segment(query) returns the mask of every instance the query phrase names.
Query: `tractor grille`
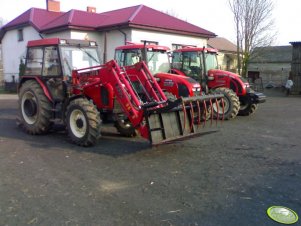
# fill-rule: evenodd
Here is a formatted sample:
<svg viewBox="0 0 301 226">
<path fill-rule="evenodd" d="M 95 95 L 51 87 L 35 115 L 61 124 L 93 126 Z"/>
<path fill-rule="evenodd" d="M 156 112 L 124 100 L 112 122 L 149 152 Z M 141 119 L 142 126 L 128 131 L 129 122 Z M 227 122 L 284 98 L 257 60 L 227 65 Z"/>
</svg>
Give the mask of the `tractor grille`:
<svg viewBox="0 0 301 226">
<path fill-rule="evenodd" d="M 100 90 L 101 94 L 101 100 L 103 105 L 109 105 L 109 94 L 106 88 L 102 86 Z"/>
</svg>

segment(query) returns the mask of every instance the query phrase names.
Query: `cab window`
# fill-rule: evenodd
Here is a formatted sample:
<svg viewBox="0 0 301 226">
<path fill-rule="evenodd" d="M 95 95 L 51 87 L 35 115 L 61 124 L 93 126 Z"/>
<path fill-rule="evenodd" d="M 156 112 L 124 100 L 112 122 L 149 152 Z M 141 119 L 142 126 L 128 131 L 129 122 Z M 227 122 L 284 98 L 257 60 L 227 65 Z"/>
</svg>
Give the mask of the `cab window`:
<svg viewBox="0 0 301 226">
<path fill-rule="evenodd" d="M 26 63 L 25 75 L 40 75 L 42 74 L 43 58 L 43 49 L 41 48 L 30 48 L 29 50 L 28 48 Z"/>
</svg>

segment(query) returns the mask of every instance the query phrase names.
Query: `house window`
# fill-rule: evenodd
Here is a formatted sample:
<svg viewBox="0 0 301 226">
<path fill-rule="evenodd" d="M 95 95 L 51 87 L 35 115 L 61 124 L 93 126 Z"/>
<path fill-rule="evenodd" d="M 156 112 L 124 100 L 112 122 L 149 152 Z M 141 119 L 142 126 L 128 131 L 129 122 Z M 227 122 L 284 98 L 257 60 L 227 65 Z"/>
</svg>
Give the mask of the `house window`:
<svg viewBox="0 0 301 226">
<path fill-rule="evenodd" d="M 172 44 L 172 50 L 175 50 L 183 48 L 188 46 L 191 47 L 197 47 L 194 45 L 180 44 Z"/>
<path fill-rule="evenodd" d="M 183 48 L 184 45 L 180 44 L 172 44 L 172 50 L 175 50 Z"/>
<path fill-rule="evenodd" d="M 23 41 L 23 29 L 19 29 L 18 32 L 18 41 Z"/>
<path fill-rule="evenodd" d="M 147 45 L 158 45 L 159 43 L 160 42 L 146 40 L 141 40 L 141 42 L 146 44 Z"/>
</svg>

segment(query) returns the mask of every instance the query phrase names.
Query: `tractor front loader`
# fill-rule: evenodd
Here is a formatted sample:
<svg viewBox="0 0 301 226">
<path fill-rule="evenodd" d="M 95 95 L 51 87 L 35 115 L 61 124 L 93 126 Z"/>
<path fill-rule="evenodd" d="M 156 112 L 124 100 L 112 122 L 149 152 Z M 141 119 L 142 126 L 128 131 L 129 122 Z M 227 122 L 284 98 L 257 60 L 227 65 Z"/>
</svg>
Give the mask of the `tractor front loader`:
<svg viewBox="0 0 301 226">
<path fill-rule="evenodd" d="M 19 90 L 19 100 L 20 124 L 29 134 L 39 134 L 46 133 L 54 122 L 59 121 L 65 125 L 69 136 L 72 142 L 81 146 L 91 146 L 96 143 L 101 133 L 101 122 L 113 121 L 118 131 L 123 135 L 132 136 L 137 130 L 142 137 L 148 139 L 151 144 L 158 144 L 193 135 L 201 132 L 205 122 L 207 109 L 212 107 L 212 100 L 223 97 L 222 95 L 202 96 L 198 98 L 177 98 L 169 101 L 143 61 L 132 66 L 120 68 L 117 63 L 113 60 L 103 65 L 99 64 L 98 50 L 95 42 L 54 38 L 33 41 L 28 42 L 25 75 L 21 78 Z"/>
</svg>

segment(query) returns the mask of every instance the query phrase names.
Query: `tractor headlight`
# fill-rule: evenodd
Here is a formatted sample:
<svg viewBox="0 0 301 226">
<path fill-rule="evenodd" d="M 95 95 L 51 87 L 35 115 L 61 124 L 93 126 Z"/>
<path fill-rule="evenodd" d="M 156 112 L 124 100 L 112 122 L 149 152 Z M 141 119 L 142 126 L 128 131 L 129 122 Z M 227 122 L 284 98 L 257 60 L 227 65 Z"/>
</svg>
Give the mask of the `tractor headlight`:
<svg viewBox="0 0 301 226">
<path fill-rule="evenodd" d="M 213 81 L 214 80 L 214 76 L 213 75 L 209 75 L 207 78 L 208 81 Z"/>
<path fill-rule="evenodd" d="M 67 42 L 65 39 L 60 39 L 60 44 L 64 45 L 68 43 Z"/>
</svg>

